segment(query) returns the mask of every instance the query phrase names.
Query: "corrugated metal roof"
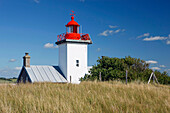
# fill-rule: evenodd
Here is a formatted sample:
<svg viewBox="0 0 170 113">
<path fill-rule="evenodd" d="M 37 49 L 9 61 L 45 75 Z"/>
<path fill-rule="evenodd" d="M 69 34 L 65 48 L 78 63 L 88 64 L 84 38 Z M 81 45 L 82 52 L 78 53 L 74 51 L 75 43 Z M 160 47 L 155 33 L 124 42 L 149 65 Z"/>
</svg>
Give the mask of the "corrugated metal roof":
<svg viewBox="0 0 170 113">
<path fill-rule="evenodd" d="M 68 81 L 63 77 L 63 73 L 61 71 L 58 66 L 43 66 L 33 65 L 29 67 L 25 67 L 26 70 L 32 82 L 53 82 L 64 83 Z"/>
</svg>

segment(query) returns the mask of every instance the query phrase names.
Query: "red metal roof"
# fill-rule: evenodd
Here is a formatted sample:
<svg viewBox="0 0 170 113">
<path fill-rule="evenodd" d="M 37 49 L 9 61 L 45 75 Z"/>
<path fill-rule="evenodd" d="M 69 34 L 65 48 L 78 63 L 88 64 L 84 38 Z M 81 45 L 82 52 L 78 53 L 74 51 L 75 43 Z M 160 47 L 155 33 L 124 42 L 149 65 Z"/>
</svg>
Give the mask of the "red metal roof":
<svg viewBox="0 0 170 113">
<path fill-rule="evenodd" d="M 66 26 L 66 27 L 71 26 L 81 26 L 75 21 L 74 20 L 74 15 L 73 17 L 72 15 L 71 20 Z"/>
</svg>

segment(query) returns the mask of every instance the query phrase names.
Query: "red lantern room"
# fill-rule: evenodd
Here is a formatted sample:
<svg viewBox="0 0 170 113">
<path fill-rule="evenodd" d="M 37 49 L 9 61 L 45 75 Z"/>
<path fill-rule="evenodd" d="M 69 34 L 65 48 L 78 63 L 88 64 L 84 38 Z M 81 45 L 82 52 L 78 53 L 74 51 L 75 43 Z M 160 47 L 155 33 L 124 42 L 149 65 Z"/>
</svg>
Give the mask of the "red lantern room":
<svg viewBox="0 0 170 113">
<path fill-rule="evenodd" d="M 72 15 L 71 20 L 66 26 L 68 28 L 69 28 L 71 33 L 79 33 L 79 27 L 80 25 L 75 21 L 74 20 L 74 15 L 73 17 Z"/>
<path fill-rule="evenodd" d="M 66 36 L 65 34 L 66 39 L 70 39 L 79 40 L 80 39 L 79 28 L 80 25 L 75 21 L 74 20 L 74 15 L 73 17 L 72 15 L 71 20 L 66 26 Z"/>
<path fill-rule="evenodd" d="M 74 19 L 74 17 L 75 15 L 73 10 L 71 15 L 70 13 L 71 17 L 71 21 L 67 23 L 68 24 L 64 26 L 66 26 L 66 33 L 61 34 L 57 36 L 57 40 L 56 44 L 61 44 L 61 43 L 66 41 L 70 41 L 75 42 L 73 41 L 79 42 L 80 39 L 80 42 L 89 42 L 90 45 L 92 42 L 89 35 L 90 34 L 80 33 L 80 26 Z"/>
</svg>

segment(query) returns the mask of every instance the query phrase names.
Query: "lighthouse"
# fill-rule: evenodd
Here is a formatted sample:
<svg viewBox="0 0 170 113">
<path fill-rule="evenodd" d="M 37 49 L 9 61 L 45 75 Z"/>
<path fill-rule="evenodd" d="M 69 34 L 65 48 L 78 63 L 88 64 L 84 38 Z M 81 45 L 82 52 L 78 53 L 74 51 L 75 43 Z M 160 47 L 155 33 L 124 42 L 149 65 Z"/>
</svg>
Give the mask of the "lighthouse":
<svg viewBox="0 0 170 113">
<path fill-rule="evenodd" d="M 30 58 L 29 53 L 25 53 L 25 55 L 23 58 L 23 65 L 20 73 L 17 80 L 17 83 L 28 83 L 26 82 L 32 83 L 43 82 L 62 83 L 76 83 L 76 84 L 80 83 L 80 78 L 85 76 L 85 74 L 88 74 L 88 70 L 92 67 L 88 67 L 87 61 L 88 61 L 87 55 L 88 53 L 88 44 L 92 44 L 91 38 L 90 38 L 89 34 L 83 33 L 79 33 L 80 29 L 79 31 L 80 26 L 74 19 L 75 13 L 74 15 L 74 11 L 71 15 L 71 20 L 66 26 L 66 32 L 61 34 L 57 36 L 57 40 L 56 44 L 58 45 L 59 51 L 59 64 L 58 66 L 46 65 L 30 65 L 30 61 L 31 57 Z"/>
<path fill-rule="evenodd" d="M 80 26 L 74 19 L 75 15 L 73 10 L 71 16 L 71 21 L 67 23 L 66 28 L 66 32 L 61 34 L 57 36 L 57 40 L 56 44 L 58 45 L 59 51 L 58 56 L 59 54 L 59 67 L 63 73 L 68 82 L 73 83 L 80 83 L 80 78 L 83 77 L 84 77 L 84 75 L 88 73 L 88 45 L 93 43 L 92 42 L 89 34 L 84 33 L 80 33 Z"/>
</svg>

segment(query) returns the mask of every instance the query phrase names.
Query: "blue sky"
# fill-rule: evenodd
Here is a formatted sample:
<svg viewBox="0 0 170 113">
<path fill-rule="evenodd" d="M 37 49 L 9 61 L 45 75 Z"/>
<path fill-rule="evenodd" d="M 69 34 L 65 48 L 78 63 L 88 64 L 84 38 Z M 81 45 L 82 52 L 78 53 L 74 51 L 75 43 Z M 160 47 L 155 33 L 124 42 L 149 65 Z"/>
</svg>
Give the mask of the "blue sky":
<svg viewBox="0 0 170 113">
<path fill-rule="evenodd" d="M 73 9 L 76 14 L 75 20 L 83 27 L 83 33 L 89 33 L 93 41 L 93 45 L 89 45 L 89 51 L 88 55 L 89 59 L 88 64 L 92 65 L 96 64 L 96 60 L 101 56 L 117 57 L 122 58 L 126 56 L 130 56 L 143 59 L 144 60 L 151 64 L 151 68 L 169 72 L 170 76 L 170 4 L 170 0 L 0 0 L 0 73 L 0 77 L 17 77 L 20 70 L 19 70 L 22 65 L 22 58 L 26 51 L 30 53 L 32 65 L 58 65 L 58 50 L 54 43 L 57 39 L 57 35 L 65 32 L 65 26 L 70 20 L 70 14 Z"/>
</svg>

